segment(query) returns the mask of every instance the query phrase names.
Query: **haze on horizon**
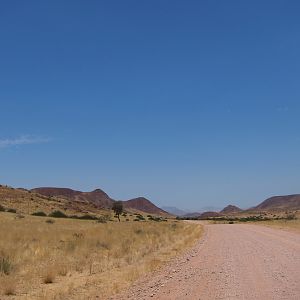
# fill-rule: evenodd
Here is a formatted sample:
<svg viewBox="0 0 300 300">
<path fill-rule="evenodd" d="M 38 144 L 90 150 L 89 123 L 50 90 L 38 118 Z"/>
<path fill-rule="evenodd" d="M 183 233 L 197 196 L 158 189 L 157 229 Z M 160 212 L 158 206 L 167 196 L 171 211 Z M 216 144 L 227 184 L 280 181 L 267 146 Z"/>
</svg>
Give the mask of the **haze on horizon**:
<svg viewBox="0 0 300 300">
<path fill-rule="evenodd" d="M 206 1 L 53 1 L 49 2 L 33 1 L 20 2 L 10 1 L 1 5 L 0 32 L 0 183 L 20 187 L 58 186 L 87 191 L 100 188 L 116 199 L 128 199 L 143 195 L 159 206 L 175 206 L 180 208 L 197 210 L 206 206 L 222 207 L 230 203 L 246 208 L 257 204 L 269 196 L 300 193 L 300 117 L 300 50 L 300 3 L 296 1 L 251 1 L 251 3 Z"/>
</svg>

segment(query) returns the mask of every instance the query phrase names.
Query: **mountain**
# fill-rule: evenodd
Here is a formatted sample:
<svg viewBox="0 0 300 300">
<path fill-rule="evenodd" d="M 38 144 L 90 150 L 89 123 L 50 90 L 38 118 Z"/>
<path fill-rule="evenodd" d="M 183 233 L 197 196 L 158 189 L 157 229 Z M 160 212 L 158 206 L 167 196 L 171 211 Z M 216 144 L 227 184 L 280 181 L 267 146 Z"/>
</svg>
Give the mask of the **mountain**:
<svg viewBox="0 0 300 300">
<path fill-rule="evenodd" d="M 206 219 L 215 217 L 219 217 L 223 215 L 217 212 L 211 211 L 206 211 L 208 212 L 203 212 L 199 217 L 199 219 Z"/>
<path fill-rule="evenodd" d="M 196 218 L 200 217 L 202 213 L 200 212 L 190 212 L 192 213 L 187 213 L 181 217 L 188 218 Z"/>
<path fill-rule="evenodd" d="M 267 199 L 258 205 L 254 207 L 249 209 L 248 211 L 272 211 L 293 210 L 300 210 L 300 194 L 294 194 L 296 195 L 276 196 Z"/>
<path fill-rule="evenodd" d="M 30 191 L 49 197 L 61 197 L 70 200 L 78 202 L 87 203 L 91 203 L 98 208 L 103 208 L 107 209 L 112 207 L 112 204 L 114 200 L 109 197 L 103 190 L 97 189 L 91 192 L 83 192 L 74 190 L 67 188 L 42 187 L 38 188 L 35 188 Z"/>
<path fill-rule="evenodd" d="M 227 206 L 219 212 L 222 214 L 233 214 L 242 212 L 243 210 L 236 206 L 232 205 L 229 205 Z"/>
<path fill-rule="evenodd" d="M 160 208 L 159 208 L 150 201 L 147 199 L 143 197 L 137 197 L 139 198 L 131 199 L 132 200 L 123 201 L 123 205 L 125 209 L 132 209 L 136 210 L 141 211 L 152 214 L 167 215 L 168 215 L 168 212 L 165 211 Z"/>
<path fill-rule="evenodd" d="M 101 189 L 97 189 L 91 192 L 86 192 L 78 191 L 67 188 L 42 187 L 33 189 L 30 191 L 49 197 L 61 197 L 73 202 L 86 203 L 91 204 L 95 206 L 100 209 L 111 209 L 112 205 L 115 200 L 111 198 Z M 125 209 L 130 210 L 142 212 L 152 214 L 165 215 L 169 214 L 155 205 L 149 200 L 143 197 L 140 197 L 126 201 L 122 201 Z"/>
<path fill-rule="evenodd" d="M 173 207 L 165 206 L 160 208 L 167 212 L 173 215 L 178 216 L 182 216 L 186 214 L 187 214 L 187 212 L 183 210 L 176 208 L 178 207 Z"/>
</svg>

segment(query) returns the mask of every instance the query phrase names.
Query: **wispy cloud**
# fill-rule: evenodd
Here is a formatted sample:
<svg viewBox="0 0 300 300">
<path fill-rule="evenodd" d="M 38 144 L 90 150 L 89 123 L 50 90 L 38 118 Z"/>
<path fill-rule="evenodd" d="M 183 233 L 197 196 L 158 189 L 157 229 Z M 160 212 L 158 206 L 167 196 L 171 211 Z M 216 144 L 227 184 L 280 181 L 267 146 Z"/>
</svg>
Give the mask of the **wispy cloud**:
<svg viewBox="0 0 300 300">
<path fill-rule="evenodd" d="M 0 148 L 12 147 L 15 146 L 31 144 L 37 144 L 50 142 L 52 140 L 49 138 L 40 137 L 29 135 L 24 135 L 17 138 L 11 139 L 0 139 Z"/>
</svg>

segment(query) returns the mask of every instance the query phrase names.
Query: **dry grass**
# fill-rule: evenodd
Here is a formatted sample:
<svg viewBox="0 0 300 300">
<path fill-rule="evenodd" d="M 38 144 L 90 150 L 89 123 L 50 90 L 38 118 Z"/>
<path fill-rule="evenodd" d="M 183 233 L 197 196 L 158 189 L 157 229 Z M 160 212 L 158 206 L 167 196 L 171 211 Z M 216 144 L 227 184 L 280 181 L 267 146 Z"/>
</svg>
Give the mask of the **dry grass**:
<svg viewBox="0 0 300 300">
<path fill-rule="evenodd" d="M 3 257 L 9 257 L 12 271 L 9 275 L 0 275 L 0 286 L 8 286 L 7 279 L 13 280 L 14 286 L 13 293 L 17 293 L 13 299 L 86 299 L 84 295 L 97 296 L 103 299 L 125 288 L 146 272 L 152 271 L 175 255 L 192 245 L 201 234 L 201 226 L 193 224 L 172 221 L 164 222 L 111 222 L 104 224 L 91 221 L 64 219 L 56 219 L 54 224 L 47 224 L 44 217 L 27 216 L 22 219 L 16 219 L 13 214 L 0 212 L 0 250 Z M 7 294 L 3 289 L 2 295 Z"/>
<path fill-rule="evenodd" d="M 274 227 L 280 229 L 290 230 L 298 232 L 300 232 L 300 219 L 296 219 L 294 220 L 273 220 L 260 222 L 259 224 L 267 226 Z"/>
</svg>

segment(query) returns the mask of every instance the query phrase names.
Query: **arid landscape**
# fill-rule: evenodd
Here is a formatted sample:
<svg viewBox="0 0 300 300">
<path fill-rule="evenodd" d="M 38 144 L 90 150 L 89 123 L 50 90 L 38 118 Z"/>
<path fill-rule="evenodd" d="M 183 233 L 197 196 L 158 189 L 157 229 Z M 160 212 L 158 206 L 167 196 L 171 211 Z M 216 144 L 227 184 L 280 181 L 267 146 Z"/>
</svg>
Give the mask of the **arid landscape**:
<svg viewBox="0 0 300 300">
<path fill-rule="evenodd" d="M 47 1 L 28 0 L 0 2 L 0 300 L 300 300 L 300 84 L 300 1 L 276 1 L 262 0 L 244 1 L 146 0 L 82 1 L 55 0 Z"/>
<path fill-rule="evenodd" d="M 267 199 L 255 208 L 244 211 L 230 204 L 220 212 L 207 212 L 196 217 L 178 218 L 165 212 L 143 197 L 124 202 L 124 209 L 120 215 L 120 222 L 112 209 L 116 202 L 100 189 L 90 193 L 77 192 L 69 189 L 41 188 L 29 190 L 0 186 L 0 272 L 1 299 L 108 299 L 112 297 L 116 299 L 289 299 L 298 299 L 300 293 L 299 286 L 300 236 L 299 195 Z"/>
</svg>

